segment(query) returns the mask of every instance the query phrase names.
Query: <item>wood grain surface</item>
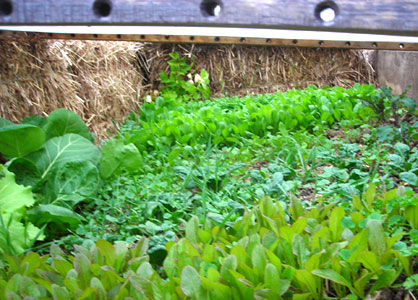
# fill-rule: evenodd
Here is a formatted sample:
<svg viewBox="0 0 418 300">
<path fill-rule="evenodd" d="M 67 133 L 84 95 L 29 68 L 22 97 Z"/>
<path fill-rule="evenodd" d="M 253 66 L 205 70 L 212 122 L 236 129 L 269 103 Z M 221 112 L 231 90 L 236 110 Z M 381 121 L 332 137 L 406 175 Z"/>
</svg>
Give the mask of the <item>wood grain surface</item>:
<svg viewBox="0 0 418 300">
<path fill-rule="evenodd" d="M 8 31 L 0 31 L 0 40 L 3 38 L 7 39 L 23 37 L 27 35 L 43 39 L 58 39 L 81 40 L 125 41 L 133 41 L 157 43 L 182 43 L 205 44 L 234 44 L 249 45 L 272 46 L 297 47 L 328 48 L 363 49 L 384 50 L 418 51 L 418 43 L 393 42 L 355 41 L 341 41 L 297 39 L 261 38 L 247 37 L 228 37 L 185 35 L 172 35 L 128 34 L 75 34 L 53 33 L 47 33 Z"/>
<path fill-rule="evenodd" d="M 237 27 L 318 30 L 351 32 L 397 34 L 413 36 L 418 36 L 418 0 L 336 0 L 332 1 L 304 0 L 0 0 L 0 25 L 39 25 L 44 24 L 87 25 L 163 25 L 174 26 L 178 25 L 197 26 L 224 26 Z M 337 15 L 332 22 L 324 22 L 319 16 L 319 12 L 326 8 L 332 8 Z M 215 6 L 219 6 L 220 10 L 219 15 L 215 16 L 213 10 Z"/>
</svg>

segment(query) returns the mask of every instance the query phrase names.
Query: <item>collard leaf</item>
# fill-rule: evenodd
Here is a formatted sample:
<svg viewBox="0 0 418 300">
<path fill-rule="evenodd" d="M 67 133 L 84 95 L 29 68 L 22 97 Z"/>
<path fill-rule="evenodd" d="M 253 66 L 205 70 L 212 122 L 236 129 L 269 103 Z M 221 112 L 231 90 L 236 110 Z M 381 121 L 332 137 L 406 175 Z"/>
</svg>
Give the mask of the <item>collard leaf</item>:
<svg viewBox="0 0 418 300">
<path fill-rule="evenodd" d="M 142 157 L 139 151 L 134 144 L 131 143 L 126 146 L 121 139 L 112 139 L 107 142 L 103 147 L 100 157 L 100 173 L 103 178 L 107 178 L 116 173 L 120 172 L 124 168 L 130 172 L 134 171 L 141 167 L 143 163 Z"/>
<path fill-rule="evenodd" d="M 39 115 L 35 115 L 24 118 L 21 122 L 21 124 L 28 124 L 40 127 L 41 128 L 42 128 L 46 125 L 47 121 L 47 118 L 44 117 Z"/>
<path fill-rule="evenodd" d="M 42 204 L 26 212 L 33 222 L 38 225 L 46 224 L 51 222 L 59 224 L 67 224 L 73 228 L 80 224 L 83 219 L 82 217 L 71 210 L 57 205 L 49 204 Z"/>
<path fill-rule="evenodd" d="M 98 189 L 100 180 L 99 177 L 99 172 L 96 166 L 91 161 L 72 161 L 59 166 L 51 175 L 48 179 L 46 186 L 46 198 L 49 203 L 69 202 L 73 205 L 78 204 L 77 203 L 95 195 Z"/>
<path fill-rule="evenodd" d="M 45 132 L 40 128 L 36 126 L 28 124 L 12 124 L 4 127 L 0 127 L 0 153 L 10 156 L 15 157 L 22 157 L 41 148 L 45 141 Z"/>
<path fill-rule="evenodd" d="M 47 123 L 44 128 L 46 135 L 47 139 L 49 139 L 71 133 L 79 135 L 90 141 L 95 142 L 88 128 L 85 124 L 77 114 L 69 110 L 62 108 L 54 111 L 49 115 L 47 119 Z"/>
<path fill-rule="evenodd" d="M 26 186 L 31 186 L 33 191 L 36 192 L 38 183 L 41 181 L 41 175 L 35 164 L 31 161 L 25 158 L 15 158 L 8 162 L 8 170 L 14 173 L 16 177 L 15 176 L 16 183 Z"/>
<path fill-rule="evenodd" d="M 66 135 L 52 138 L 46 142 L 40 150 L 27 157 L 29 159 L 33 161 L 41 173 L 41 178 L 44 179 L 57 167 L 71 161 L 89 161 L 97 165 L 100 153 L 99 149 L 88 140 L 81 136 L 76 134 L 64 134 Z"/>
<path fill-rule="evenodd" d="M 418 176 L 416 175 L 412 172 L 403 172 L 399 174 L 400 179 L 412 186 L 418 186 Z"/>
<path fill-rule="evenodd" d="M 11 125 L 14 125 L 14 123 L 6 119 L 2 118 L 0 118 L 0 128 Z"/>
</svg>

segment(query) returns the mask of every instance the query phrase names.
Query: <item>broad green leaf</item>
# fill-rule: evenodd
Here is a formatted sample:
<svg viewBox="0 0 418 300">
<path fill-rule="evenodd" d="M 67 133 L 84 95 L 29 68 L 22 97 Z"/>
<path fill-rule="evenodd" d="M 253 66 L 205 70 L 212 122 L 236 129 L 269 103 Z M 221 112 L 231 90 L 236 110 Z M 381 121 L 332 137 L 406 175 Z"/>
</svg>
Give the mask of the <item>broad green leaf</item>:
<svg viewBox="0 0 418 300">
<path fill-rule="evenodd" d="M 280 276 L 282 270 L 282 266 L 281 261 L 272 251 L 268 249 L 264 249 L 264 250 L 267 255 L 269 262 L 274 265 L 277 270 Z"/>
<path fill-rule="evenodd" d="M 119 139 L 112 139 L 105 143 L 102 149 L 100 156 L 100 173 L 103 178 L 107 178 L 115 174 L 120 173 L 124 169 L 130 172 L 137 170 L 142 166 L 143 160 L 141 154 L 137 148 L 132 143 L 125 145 L 123 141 Z"/>
<path fill-rule="evenodd" d="M 308 271 L 312 271 L 312 270 L 320 268 L 321 264 L 321 256 L 325 253 L 322 251 L 320 252 L 310 256 L 306 262 L 304 266 L 304 268 Z"/>
<path fill-rule="evenodd" d="M 39 298 L 41 296 L 41 292 L 40 292 L 38 287 L 34 281 L 30 278 L 26 276 L 22 276 L 20 283 L 20 295 L 23 297 L 31 296 L 32 297 L 35 299 Z"/>
<path fill-rule="evenodd" d="M 253 250 L 251 254 L 251 259 L 253 267 L 254 272 L 259 276 L 259 280 L 262 280 L 262 277 L 264 273 L 267 259 L 262 245 L 256 245 Z"/>
<path fill-rule="evenodd" d="M 93 145 L 90 141 L 77 134 L 66 134 L 62 136 L 52 138 L 46 142 L 40 150 L 27 157 L 29 159 L 33 161 L 39 170 L 43 179 L 44 179 L 56 168 L 68 162 L 77 161 L 89 161 L 94 164 L 97 164 L 99 158 L 100 152 L 97 147 Z"/>
<path fill-rule="evenodd" d="M 96 243 L 96 247 L 100 249 L 101 254 L 105 257 L 106 263 L 108 265 L 112 266 L 114 265 L 117 258 L 116 254 L 115 249 L 112 244 L 107 241 L 103 240 L 98 240 Z"/>
<path fill-rule="evenodd" d="M 10 156 L 15 157 L 22 157 L 41 148 L 45 141 L 45 132 L 40 128 L 36 126 L 28 124 L 15 124 L 1 127 L 0 128 L 0 153 Z"/>
<path fill-rule="evenodd" d="M 353 289 L 349 281 L 335 271 L 331 269 L 315 269 L 317 270 L 313 270 L 311 273 L 317 276 L 324 278 L 345 286 L 351 289 Z"/>
<path fill-rule="evenodd" d="M 57 285 L 58 284 L 52 284 L 52 294 L 53 300 L 71 300 L 70 295 L 68 291 L 65 287 Z"/>
<path fill-rule="evenodd" d="M 368 206 L 371 207 L 375 198 L 376 194 L 376 185 L 374 183 L 370 183 L 366 191 L 366 201 Z"/>
<path fill-rule="evenodd" d="M 304 209 L 300 201 L 300 200 L 295 197 L 293 197 L 291 203 L 291 208 L 290 210 L 292 214 L 292 218 L 296 221 L 299 217 L 303 217 L 304 215 Z"/>
<path fill-rule="evenodd" d="M 321 292 L 322 284 L 321 280 L 318 278 L 312 275 L 313 274 L 315 270 L 311 272 L 304 270 L 300 269 L 302 270 L 296 270 L 296 280 L 301 284 L 306 286 L 306 287 L 310 292 L 314 298 L 318 298 L 319 297 Z"/>
<path fill-rule="evenodd" d="M 43 128 L 46 124 L 47 122 L 47 118 L 39 115 L 33 115 L 25 118 L 21 121 L 21 124 L 28 124 L 40 127 L 41 128 Z"/>
<path fill-rule="evenodd" d="M 0 213 L 5 214 L 17 213 L 23 208 L 32 206 L 35 201 L 31 189 L 15 183 L 15 175 L 7 170 L 3 165 L 0 165 Z"/>
<path fill-rule="evenodd" d="M 82 288 L 87 288 L 89 285 L 90 281 L 92 277 L 91 270 L 91 263 L 89 259 L 83 254 L 81 253 L 77 253 L 74 257 L 74 263 L 73 261 L 74 268 L 78 274 L 78 278 Z"/>
<path fill-rule="evenodd" d="M 292 225 L 291 227 L 295 234 L 301 234 L 305 228 L 307 224 L 307 219 L 304 217 L 299 217 Z"/>
<path fill-rule="evenodd" d="M 355 208 L 360 211 L 363 210 L 363 205 L 362 205 L 360 197 L 355 195 L 354 197 L 353 195 L 353 199 L 352 203 Z"/>
<path fill-rule="evenodd" d="M 413 206 L 411 205 L 407 207 L 406 206 L 404 213 L 406 219 L 410 224 L 412 228 L 417 229 L 418 229 L 418 205 Z"/>
<path fill-rule="evenodd" d="M 60 259 L 55 259 L 53 262 L 53 266 L 55 270 L 59 272 L 61 276 L 65 277 L 66 275 L 73 267 L 68 261 Z"/>
<path fill-rule="evenodd" d="M 83 161 L 72 161 L 59 165 L 59 167 L 52 171 L 45 186 L 46 192 L 46 202 L 59 204 L 61 202 L 68 202 L 70 206 L 72 206 L 90 197 L 94 197 L 98 190 L 100 181 L 98 169 L 92 162 L 85 160 Z"/>
<path fill-rule="evenodd" d="M 292 297 L 292 300 L 307 300 L 312 299 L 312 297 L 311 293 L 306 293 L 300 294 L 294 293 Z"/>
<path fill-rule="evenodd" d="M 186 266 L 183 270 L 181 274 L 181 290 L 188 296 L 192 299 L 198 300 L 201 299 L 201 282 L 200 277 L 198 273 L 194 268 L 190 266 Z"/>
<path fill-rule="evenodd" d="M 410 172 L 403 172 L 399 174 L 400 179 L 408 183 L 409 185 L 414 186 L 418 186 L 418 176 L 412 172 L 408 171 Z"/>
<path fill-rule="evenodd" d="M 375 253 L 377 257 L 382 257 L 384 253 L 385 253 L 387 248 L 386 245 L 386 236 L 382 225 L 380 221 L 378 220 L 372 219 L 367 222 L 366 226 L 366 230 L 369 247 L 371 251 Z"/>
<path fill-rule="evenodd" d="M 149 245 L 148 241 L 149 240 L 144 237 L 142 237 L 136 244 L 135 246 L 131 251 L 133 257 L 141 257 L 145 255 L 147 253 L 148 249 L 148 245 Z"/>
<path fill-rule="evenodd" d="M 195 216 L 194 216 L 186 223 L 185 230 L 186 239 L 193 243 L 198 243 L 199 241 L 198 230 L 199 232 L 199 219 Z"/>
<path fill-rule="evenodd" d="M 363 251 L 357 258 L 356 260 L 361 263 L 362 263 L 364 267 L 368 269 L 372 272 L 377 272 L 381 267 L 380 262 L 379 264 L 378 258 L 374 252 L 368 251 Z"/>
<path fill-rule="evenodd" d="M 305 244 L 304 240 L 302 236 L 298 234 L 297 234 L 293 236 L 292 249 L 293 253 L 296 257 L 300 268 L 303 268 L 307 260 L 310 253 Z"/>
<path fill-rule="evenodd" d="M 90 286 L 91 287 L 95 289 L 95 295 L 94 299 L 101 300 L 106 300 L 107 298 L 107 294 L 105 289 L 103 285 L 99 279 L 95 277 L 94 277 L 91 279 Z"/>
<path fill-rule="evenodd" d="M 339 241 L 342 233 L 344 229 L 342 225 L 341 226 L 341 222 L 345 215 L 345 210 L 341 207 L 335 207 L 332 211 L 329 218 L 329 226 L 331 233 L 332 241 L 337 242 Z"/>
<path fill-rule="evenodd" d="M 25 208 L 34 204 L 34 199 L 31 191 L 29 187 L 24 187 L 15 183 L 14 178 L 14 174 L 10 172 L 2 165 L 0 165 L 0 253 L 6 252 L 10 254 L 20 254 L 28 247 L 29 247 L 36 237 L 39 239 L 43 239 L 43 235 L 38 235 L 40 230 L 29 222 L 23 223 L 22 217 L 25 211 Z"/>
<path fill-rule="evenodd" d="M 393 269 L 390 269 L 383 272 L 383 273 L 379 275 L 377 280 L 374 283 L 369 292 L 369 294 L 373 294 L 374 292 L 382 289 L 386 287 L 390 287 L 392 283 L 396 280 L 397 276 L 397 272 Z"/>
<path fill-rule="evenodd" d="M 25 186 L 31 186 L 33 191 L 39 189 L 37 185 L 41 182 L 41 175 L 35 164 L 31 161 L 25 158 L 15 158 L 8 162 L 8 170 L 14 173 L 16 177 L 16 183 L 21 184 Z"/>
<path fill-rule="evenodd" d="M 0 117 L 0 128 L 2 128 L 10 125 L 14 125 L 16 124 L 6 119 Z"/>
<path fill-rule="evenodd" d="M 218 300 L 225 299 L 231 299 L 231 289 L 229 286 L 219 283 L 215 281 L 211 281 L 210 279 L 202 277 L 201 279 L 202 281 L 202 288 L 207 291 L 211 295 L 213 295 L 213 298 L 208 298 L 214 300 L 220 299 Z"/>
<path fill-rule="evenodd" d="M 128 247 L 126 243 L 124 242 L 116 242 L 114 245 L 115 253 L 116 257 L 116 261 L 114 266 L 113 267 L 117 273 L 120 273 L 122 268 L 126 265 L 126 260 L 128 252 Z M 142 266 L 141 264 L 140 268 Z"/>
<path fill-rule="evenodd" d="M 91 134 L 88 129 L 88 128 L 78 115 L 72 111 L 62 108 L 54 111 L 49 115 L 47 119 L 47 124 L 43 127 L 46 133 L 47 139 L 49 139 L 71 133 L 79 135 L 90 141 L 95 142 Z"/>
<path fill-rule="evenodd" d="M 38 225 L 47 224 L 51 222 L 58 224 L 68 224 L 72 228 L 76 227 L 84 219 L 72 210 L 64 207 L 52 204 L 42 204 L 28 211 L 27 213 L 30 218 L 34 223 Z"/>
<path fill-rule="evenodd" d="M 235 255 L 228 255 L 223 261 L 222 266 L 221 264 L 221 269 L 220 273 L 222 277 L 230 282 L 231 285 L 233 281 L 230 275 L 229 270 L 231 270 L 235 271 L 237 268 L 238 264 L 237 259 Z"/>
<path fill-rule="evenodd" d="M 279 294 L 280 294 L 280 288 L 281 290 L 280 283 L 280 275 L 278 271 L 274 265 L 270 263 L 269 262 L 266 266 L 264 274 L 265 286 L 275 292 Z"/>
</svg>

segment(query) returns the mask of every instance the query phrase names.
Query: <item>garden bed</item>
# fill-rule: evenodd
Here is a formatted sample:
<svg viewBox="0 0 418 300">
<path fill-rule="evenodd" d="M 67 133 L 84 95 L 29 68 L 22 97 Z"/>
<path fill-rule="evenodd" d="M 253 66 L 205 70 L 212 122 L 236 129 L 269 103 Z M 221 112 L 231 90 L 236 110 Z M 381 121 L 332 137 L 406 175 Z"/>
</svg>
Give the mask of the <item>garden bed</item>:
<svg viewBox="0 0 418 300">
<path fill-rule="evenodd" d="M 241 97 L 225 97 L 209 100 L 208 74 L 204 71 L 187 78 L 190 67 L 175 54 L 171 54 L 170 73 L 161 75 L 162 86 L 158 97 L 146 99 L 147 103 L 128 115 L 124 122 L 117 125 L 117 135 L 98 145 L 82 120 L 73 112 L 63 109 L 56 110 L 47 117 L 33 116 L 17 124 L 0 118 L 0 151 L 3 155 L 0 180 L 1 225 L 0 230 L 0 296 L 14 299 L 31 296 L 35 299 L 123 299 L 308 299 L 410 299 L 417 298 L 418 212 L 418 121 L 415 101 L 404 96 L 392 96 L 389 89 L 356 84 L 351 89 L 309 86 L 305 89 Z"/>
</svg>

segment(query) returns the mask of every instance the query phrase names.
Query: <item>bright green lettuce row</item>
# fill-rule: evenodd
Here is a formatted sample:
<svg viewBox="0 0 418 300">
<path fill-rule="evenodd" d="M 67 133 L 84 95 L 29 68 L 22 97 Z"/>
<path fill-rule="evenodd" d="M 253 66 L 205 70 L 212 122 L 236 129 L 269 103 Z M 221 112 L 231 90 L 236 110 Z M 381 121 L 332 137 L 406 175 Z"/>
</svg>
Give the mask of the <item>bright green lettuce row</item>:
<svg viewBox="0 0 418 300">
<path fill-rule="evenodd" d="M 283 93 L 279 92 L 275 94 L 255 97 L 233 98 L 225 98 L 199 102 L 198 103 L 190 102 L 181 106 L 170 106 L 170 99 L 157 98 L 156 103 L 142 105 L 139 118 L 127 122 L 121 129 L 121 133 L 127 141 L 135 144 L 140 151 L 144 151 L 149 148 L 172 146 L 178 143 L 185 145 L 206 144 L 210 141 L 216 144 L 234 144 L 246 138 L 257 137 L 262 137 L 269 133 L 276 133 L 282 130 L 291 131 L 303 130 L 319 134 L 333 125 L 342 122 L 357 125 L 375 116 L 373 110 L 365 104 L 364 99 L 370 99 L 376 91 L 370 86 L 362 86 L 358 85 L 351 89 L 333 88 L 325 87 L 321 89 L 310 87 L 305 90 L 294 90 Z"/>
<path fill-rule="evenodd" d="M 0 274 L 0 297 L 27 296 L 29 291 L 39 299 L 50 297 L 54 299 L 124 299 L 128 297 L 136 299 L 237 299 L 323 299 L 328 296 L 353 299 L 364 299 L 370 294 L 392 285 L 403 271 L 409 277 L 411 273 L 410 258 L 402 256 L 394 246 L 403 233 L 388 237 L 384 231 L 381 221 L 374 219 L 367 220 L 359 211 L 348 213 L 334 204 L 310 209 L 303 208 L 300 202 L 293 198 L 290 207 L 266 197 L 261 200 L 255 208 L 248 212 L 229 230 L 207 217 L 204 226 L 193 216 L 185 226 L 185 237 L 175 242 L 166 243 L 167 256 L 159 273 L 154 270 L 147 255 L 147 241 L 144 237 L 135 245 L 129 246 L 123 243 L 111 244 L 102 240 L 86 248 L 77 245 L 74 256 L 66 256 L 56 245 L 51 247 L 50 256 L 41 257 L 33 252 L 22 258 L 6 257 L 5 268 Z"/>
<path fill-rule="evenodd" d="M 165 272 L 170 279 L 183 282 L 185 278 L 184 269 L 188 269 L 187 276 L 200 283 L 200 290 L 196 291 L 188 288 L 188 292 L 200 297 L 211 299 L 255 299 L 255 295 L 264 299 L 316 299 L 320 299 L 329 292 L 326 287 L 330 285 L 340 298 L 351 297 L 363 299 L 369 294 L 391 285 L 402 271 L 409 272 L 409 259 L 400 255 L 399 251 L 393 249 L 394 244 L 401 238 L 401 234 L 389 238 L 384 233 L 382 225 L 378 220 L 369 220 L 365 229 L 358 226 L 364 217 L 355 213 L 347 215 L 341 207 L 328 206 L 305 211 L 295 199 L 290 209 L 291 215 L 286 215 L 283 205 L 268 199 L 260 201 L 259 207 L 247 213 L 228 231 L 207 221 L 205 230 L 200 227 L 196 218 L 190 220 L 186 227 L 186 237 L 177 243 L 171 242 L 167 245 L 168 255 L 164 263 Z M 223 296 L 215 293 L 214 285 L 219 285 Z M 343 222 L 344 217 L 353 223 Z M 212 280 L 212 285 L 202 284 Z M 270 278 L 276 278 L 273 284 Z M 326 286 L 325 280 L 330 281 Z"/>
<path fill-rule="evenodd" d="M 27 208 L 33 205 L 35 201 L 31 189 L 15 183 L 14 174 L 10 172 L 2 165 L 0 165 L 0 255 L 7 253 L 10 254 L 20 254 L 34 243 L 36 239 L 42 239 L 43 235 L 40 235 L 40 229 L 25 220 L 24 216 Z"/>
</svg>

